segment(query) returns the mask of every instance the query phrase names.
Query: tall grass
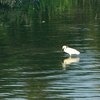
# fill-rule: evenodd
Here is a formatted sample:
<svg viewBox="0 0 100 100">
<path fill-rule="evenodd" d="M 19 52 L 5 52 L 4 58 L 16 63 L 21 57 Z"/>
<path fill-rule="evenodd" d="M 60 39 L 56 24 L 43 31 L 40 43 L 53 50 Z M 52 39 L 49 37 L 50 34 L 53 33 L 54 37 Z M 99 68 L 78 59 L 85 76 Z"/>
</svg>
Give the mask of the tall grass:
<svg viewBox="0 0 100 100">
<path fill-rule="evenodd" d="M 17 14 L 17 18 L 21 19 L 19 18 L 26 18 L 26 17 L 30 19 L 28 20 L 32 20 L 34 19 L 31 19 L 35 17 L 41 21 L 43 18 L 44 17 L 48 17 L 48 19 L 51 19 L 52 16 L 52 18 L 56 17 L 56 18 L 61 16 L 65 14 L 66 15 L 71 14 L 72 16 L 76 13 L 74 12 L 77 11 L 77 13 L 81 10 L 79 9 L 84 10 L 84 12 L 88 11 L 90 13 L 87 15 L 95 17 L 96 19 L 99 18 L 99 14 L 100 10 L 99 11 L 100 4 L 100 0 L 40 0 L 38 5 L 36 2 L 36 0 L 28 0 L 33 2 L 29 2 L 25 0 L 0 0 L 0 3 L 4 5 L 5 4 L 12 8 L 13 9 L 13 7 L 19 4 L 20 5 L 19 9 L 16 8 L 16 10 L 14 9 L 17 13 L 20 12 L 20 14 L 18 18 L 18 16 Z M 16 14 L 15 15 L 14 19 L 15 17 L 16 19 Z M 76 10 L 77 9 L 79 10 Z M 20 10 L 18 11 L 17 10 Z M 78 17 L 78 14 L 77 15 Z"/>
</svg>

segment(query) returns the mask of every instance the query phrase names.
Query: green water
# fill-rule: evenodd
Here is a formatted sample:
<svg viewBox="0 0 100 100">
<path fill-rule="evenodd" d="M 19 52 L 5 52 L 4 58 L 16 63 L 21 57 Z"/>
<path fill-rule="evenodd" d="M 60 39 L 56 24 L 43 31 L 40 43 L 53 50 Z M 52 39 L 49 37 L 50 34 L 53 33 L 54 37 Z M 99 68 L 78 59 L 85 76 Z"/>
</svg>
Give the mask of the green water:
<svg viewBox="0 0 100 100">
<path fill-rule="evenodd" d="M 34 100 L 32 99 L 41 100 L 51 99 L 54 100 L 100 100 L 100 41 L 99 37 L 100 32 L 99 28 L 100 26 L 99 19 L 96 20 L 91 17 L 89 20 L 87 16 L 88 12 L 81 11 L 77 13 L 76 9 L 74 16 L 70 14 L 69 15 L 65 14 L 63 16 L 55 17 L 54 19 L 48 20 L 46 16 L 43 23 L 39 22 L 35 15 L 32 22 L 31 21 L 30 17 L 25 17 L 27 24 L 24 22 L 13 21 L 13 19 L 9 21 L 5 19 L 8 15 L 7 13 L 3 20 L 0 21 L 0 100 Z M 75 48 L 82 53 L 77 57 L 70 58 L 69 55 L 64 53 L 62 49 L 61 49 L 63 45 L 67 45 L 71 47 Z M 13 16 L 13 12 L 12 13 Z"/>
</svg>

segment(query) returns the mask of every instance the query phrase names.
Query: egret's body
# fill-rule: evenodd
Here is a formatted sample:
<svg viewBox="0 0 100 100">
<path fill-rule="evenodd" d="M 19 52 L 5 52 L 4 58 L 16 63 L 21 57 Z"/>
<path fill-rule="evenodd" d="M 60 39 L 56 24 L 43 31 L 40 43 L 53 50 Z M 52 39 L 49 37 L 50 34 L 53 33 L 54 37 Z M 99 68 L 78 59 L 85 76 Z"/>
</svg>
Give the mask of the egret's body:
<svg viewBox="0 0 100 100">
<path fill-rule="evenodd" d="M 62 48 L 64 51 L 65 52 L 69 54 L 71 56 L 73 54 L 79 55 L 81 53 L 75 49 L 71 48 L 67 46 L 63 46 Z"/>
</svg>

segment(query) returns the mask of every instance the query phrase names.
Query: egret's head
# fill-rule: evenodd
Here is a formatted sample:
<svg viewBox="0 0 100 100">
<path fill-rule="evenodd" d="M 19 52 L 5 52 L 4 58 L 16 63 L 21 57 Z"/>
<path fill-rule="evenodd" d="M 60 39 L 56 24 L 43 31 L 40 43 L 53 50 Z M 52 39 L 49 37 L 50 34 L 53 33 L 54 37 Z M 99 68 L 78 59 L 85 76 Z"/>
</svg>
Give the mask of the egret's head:
<svg viewBox="0 0 100 100">
<path fill-rule="evenodd" d="M 62 48 L 63 49 L 65 49 L 69 46 L 64 45 Z"/>
</svg>

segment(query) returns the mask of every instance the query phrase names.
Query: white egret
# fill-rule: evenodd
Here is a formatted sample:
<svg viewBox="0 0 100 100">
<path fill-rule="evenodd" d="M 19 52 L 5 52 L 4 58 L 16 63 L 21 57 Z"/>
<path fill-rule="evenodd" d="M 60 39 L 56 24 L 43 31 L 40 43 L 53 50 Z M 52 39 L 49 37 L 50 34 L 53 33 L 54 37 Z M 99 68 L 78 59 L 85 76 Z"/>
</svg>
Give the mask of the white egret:
<svg viewBox="0 0 100 100">
<path fill-rule="evenodd" d="M 73 48 L 71 48 L 69 47 L 64 45 L 62 48 L 64 51 L 65 52 L 69 54 L 71 56 L 73 54 L 79 55 L 81 53 L 79 51 Z"/>
</svg>

